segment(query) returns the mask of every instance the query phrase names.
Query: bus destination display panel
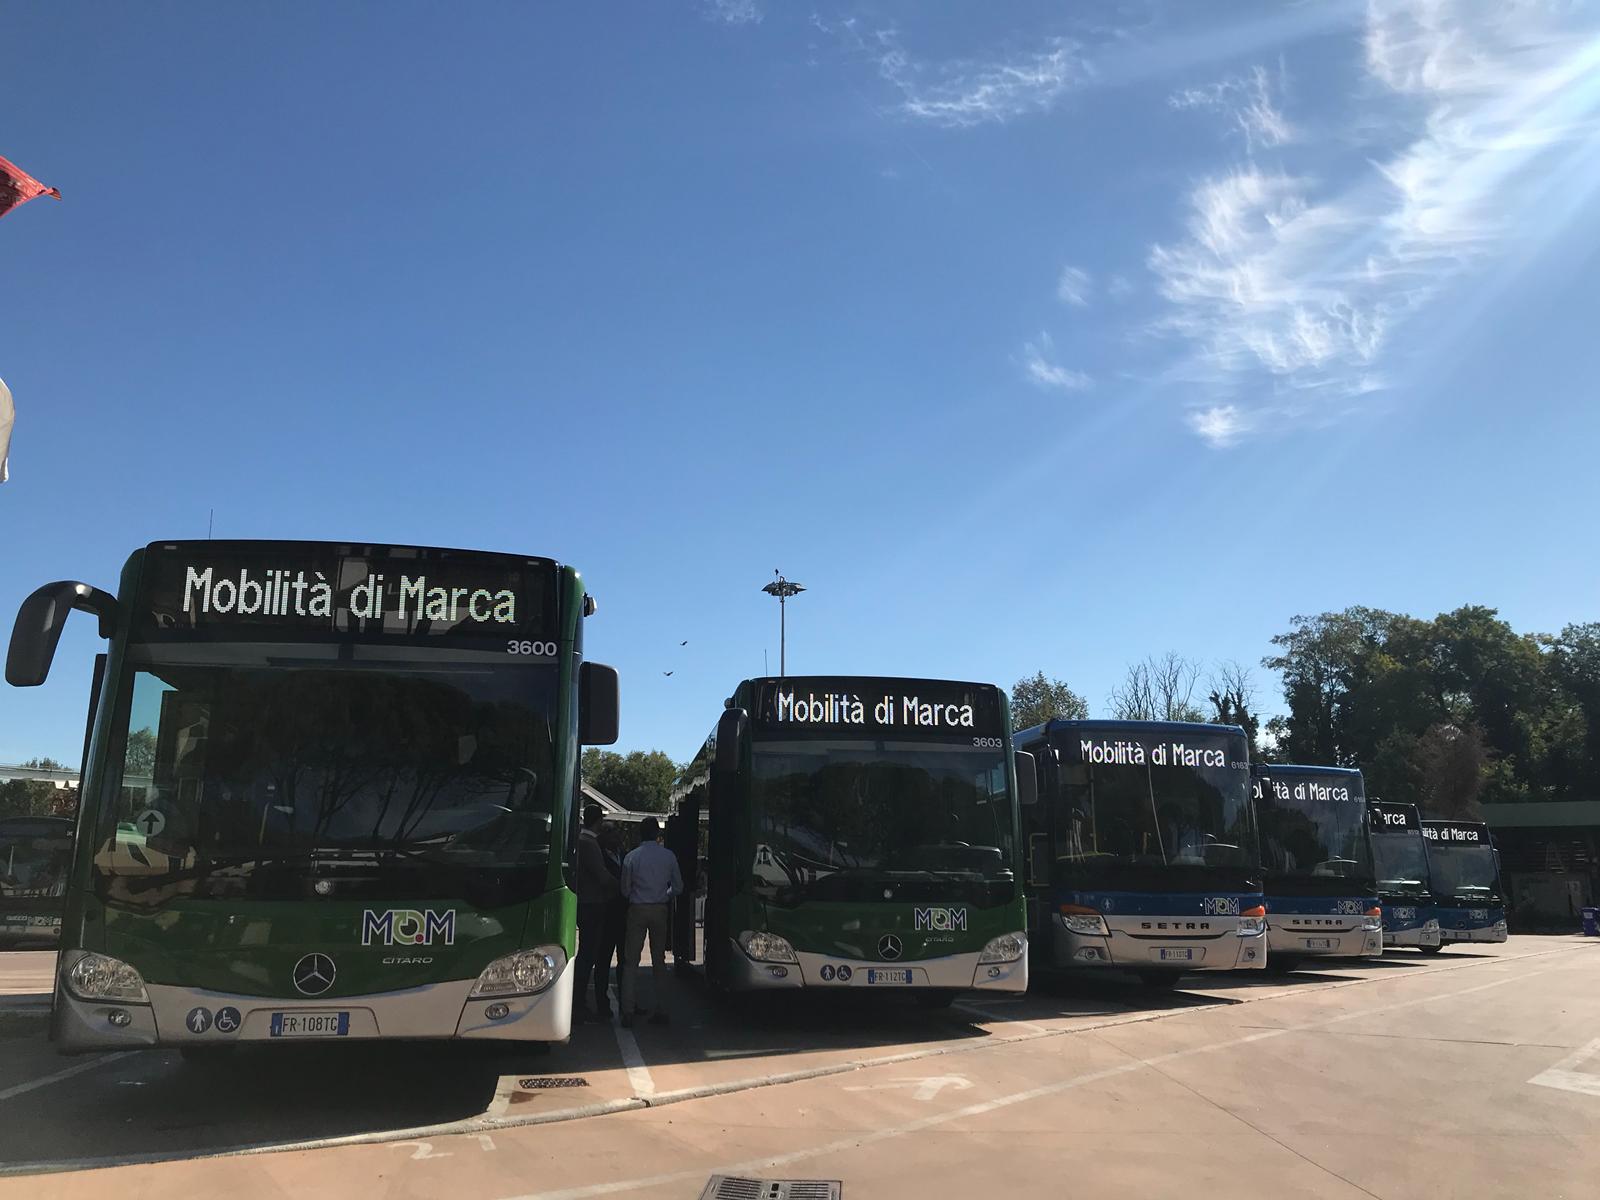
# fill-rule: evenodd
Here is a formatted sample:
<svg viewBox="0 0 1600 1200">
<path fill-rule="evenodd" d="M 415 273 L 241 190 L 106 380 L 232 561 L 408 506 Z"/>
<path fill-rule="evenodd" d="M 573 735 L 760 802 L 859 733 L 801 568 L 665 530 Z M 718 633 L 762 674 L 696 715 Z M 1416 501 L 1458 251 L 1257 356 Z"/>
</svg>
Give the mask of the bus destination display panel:
<svg viewBox="0 0 1600 1200">
<path fill-rule="evenodd" d="M 152 545 L 146 553 L 135 611 L 135 636 L 143 641 L 188 640 L 317 641 L 350 637 L 452 643 L 486 649 L 518 646 L 521 653 L 553 658 L 557 631 L 554 563 L 506 555 L 315 543 L 256 543 L 199 542 Z"/>
<path fill-rule="evenodd" d="M 991 686 L 944 681 L 837 677 L 808 677 L 761 681 L 758 687 L 752 722 L 757 736 L 815 736 L 839 738 L 968 740 L 982 738 L 998 747 L 1006 731 L 998 691 Z"/>
</svg>

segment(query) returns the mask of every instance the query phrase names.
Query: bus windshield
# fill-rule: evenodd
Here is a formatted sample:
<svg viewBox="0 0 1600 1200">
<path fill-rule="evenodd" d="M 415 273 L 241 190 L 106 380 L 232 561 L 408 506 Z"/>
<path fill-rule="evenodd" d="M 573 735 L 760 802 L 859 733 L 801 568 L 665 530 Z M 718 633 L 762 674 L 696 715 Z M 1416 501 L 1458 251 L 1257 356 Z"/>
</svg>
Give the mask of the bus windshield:
<svg viewBox="0 0 1600 1200">
<path fill-rule="evenodd" d="M 886 888 L 899 900 L 950 895 L 951 884 L 966 885 L 973 900 L 1005 901 L 1015 893 L 1014 846 L 1008 771 L 1002 751 L 945 744 L 807 740 L 758 742 L 753 753 L 752 798 L 759 837 L 753 867 L 757 893 L 782 904 L 807 899 L 842 900 L 883 899 Z"/>
<path fill-rule="evenodd" d="M 276 646 L 253 662 L 151 662 L 134 671 L 121 705 L 126 730 L 117 793 L 102 807 L 94 857 L 96 885 L 103 895 L 132 903 L 156 903 L 174 895 L 208 898 L 296 899 L 315 894 L 357 898 L 457 898 L 482 905 L 513 902 L 543 890 L 551 833 L 555 667 L 432 659 L 414 650 L 410 661 L 388 655 L 296 663 L 294 647 Z"/>
<path fill-rule="evenodd" d="M 1500 897 L 1499 877 L 1494 851 L 1487 845 L 1442 845 L 1434 843 L 1428 846 L 1427 853 L 1434 891 L 1440 895 L 1463 901 L 1498 901 Z"/>
<path fill-rule="evenodd" d="M 1360 776 L 1344 773 L 1268 772 L 1264 775 L 1257 801 L 1262 844 L 1262 862 L 1266 878 L 1274 883 L 1296 882 L 1322 890 L 1350 891 L 1355 885 L 1368 890 L 1375 886 L 1369 839 L 1369 816 Z"/>
<path fill-rule="evenodd" d="M 1426 850 L 1421 832 L 1414 828 L 1406 831 L 1384 832 L 1374 830 L 1372 834 L 1372 846 L 1378 890 L 1383 893 L 1420 895 L 1428 891 L 1429 870 Z"/>
<path fill-rule="evenodd" d="M 1250 802 L 1248 774 L 1234 767 L 1144 764 L 1063 764 L 1055 849 L 1057 874 L 1079 882 L 1131 868 L 1159 872 L 1175 869 L 1202 876 L 1208 871 L 1256 874 L 1258 852 Z"/>
</svg>

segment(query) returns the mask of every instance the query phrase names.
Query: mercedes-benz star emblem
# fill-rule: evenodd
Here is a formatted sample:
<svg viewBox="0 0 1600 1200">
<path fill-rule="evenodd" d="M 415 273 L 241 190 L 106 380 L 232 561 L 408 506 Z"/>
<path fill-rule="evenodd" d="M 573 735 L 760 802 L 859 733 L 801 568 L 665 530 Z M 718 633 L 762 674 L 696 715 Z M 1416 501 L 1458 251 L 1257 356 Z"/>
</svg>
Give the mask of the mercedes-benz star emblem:
<svg viewBox="0 0 1600 1200">
<path fill-rule="evenodd" d="M 332 987 L 336 976 L 336 968 L 332 958 L 320 953 L 311 953 L 298 960 L 293 969 L 293 981 L 297 990 L 308 996 L 320 995 Z"/>
<path fill-rule="evenodd" d="M 892 934 L 885 934 L 879 939 L 878 948 L 881 959 L 891 961 L 896 960 L 901 956 L 903 949 L 900 939 Z"/>
</svg>

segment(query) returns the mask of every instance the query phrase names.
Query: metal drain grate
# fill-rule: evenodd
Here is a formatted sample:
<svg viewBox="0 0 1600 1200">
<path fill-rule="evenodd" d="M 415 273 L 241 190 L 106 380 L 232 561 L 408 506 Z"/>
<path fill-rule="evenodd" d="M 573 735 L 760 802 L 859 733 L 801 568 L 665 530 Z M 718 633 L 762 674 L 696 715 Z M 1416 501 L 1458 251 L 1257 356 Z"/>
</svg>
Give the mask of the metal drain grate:
<svg viewBox="0 0 1600 1200">
<path fill-rule="evenodd" d="M 842 1200 L 842 1182 L 835 1180 L 764 1180 L 745 1177 L 714 1175 L 709 1180 L 699 1200 Z"/>
<path fill-rule="evenodd" d="M 518 1087 L 523 1090 L 542 1090 L 564 1088 L 586 1087 L 590 1086 L 586 1078 L 578 1077 L 528 1077 L 518 1080 Z"/>
</svg>

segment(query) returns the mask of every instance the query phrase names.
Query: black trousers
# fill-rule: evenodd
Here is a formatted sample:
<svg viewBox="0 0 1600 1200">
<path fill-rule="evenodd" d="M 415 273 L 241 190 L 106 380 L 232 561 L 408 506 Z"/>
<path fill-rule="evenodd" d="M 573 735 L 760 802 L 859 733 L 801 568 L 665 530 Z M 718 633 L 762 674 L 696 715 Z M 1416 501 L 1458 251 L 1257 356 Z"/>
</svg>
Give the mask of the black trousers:
<svg viewBox="0 0 1600 1200">
<path fill-rule="evenodd" d="M 578 941 L 573 1001 L 575 1008 L 583 1008 L 592 977 L 597 1006 L 603 1009 L 607 1007 L 606 993 L 614 944 L 607 950 L 606 933 L 607 904 L 581 904 L 577 905 L 577 925 Z"/>
</svg>

